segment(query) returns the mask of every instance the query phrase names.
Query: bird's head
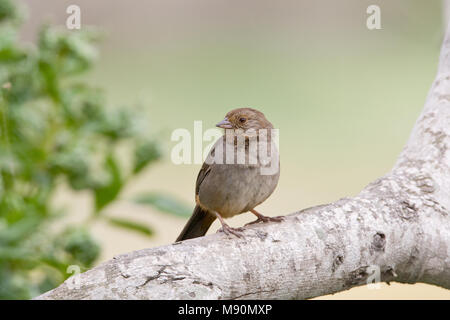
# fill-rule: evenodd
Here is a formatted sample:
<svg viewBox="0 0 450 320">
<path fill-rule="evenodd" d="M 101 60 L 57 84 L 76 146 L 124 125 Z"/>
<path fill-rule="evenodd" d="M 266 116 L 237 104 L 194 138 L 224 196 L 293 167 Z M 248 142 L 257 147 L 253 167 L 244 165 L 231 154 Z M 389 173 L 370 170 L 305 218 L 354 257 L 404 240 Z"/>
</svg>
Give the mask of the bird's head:
<svg viewBox="0 0 450 320">
<path fill-rule="evenodd" d="M 240 108 L 229 111 L 226 115 L 224 119 L 220 122 L 216 124 L 217 127 L 225 129 L 240 129 L 247 130 L 252 129 L 256 130 L 261 129 L 273 129 L 273 125 L 266 119 L 263 113 L 255 109 L 251 108 Z"/>
</svg>

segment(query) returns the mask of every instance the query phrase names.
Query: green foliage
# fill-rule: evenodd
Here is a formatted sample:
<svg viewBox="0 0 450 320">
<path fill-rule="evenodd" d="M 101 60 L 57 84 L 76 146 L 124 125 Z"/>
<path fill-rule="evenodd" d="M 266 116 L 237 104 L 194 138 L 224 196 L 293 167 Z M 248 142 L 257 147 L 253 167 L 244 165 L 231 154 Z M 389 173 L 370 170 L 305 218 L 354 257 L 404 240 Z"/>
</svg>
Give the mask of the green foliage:
<svg viewBox="0 0 450 320">
<path fill-rule="evenodd" d="M 133 108 L 114 109 L 106 106 L 102 91 L 83 82 L 78 76 L 91 68 L 97 56 L 95 45 L 99 38 L 95 32 L 82 30 L 73 32 L 46 26 L 40 31 L 36 47 L 26 47 L 18 43 L 16 35 L 21 19 L 19 11 L 11 0 L 0 0 L 0 299 L 12 299 L 29 298 L 54 287 L 70 275 L 67 270 L 70 265 L 79 265 L 83 271 L 93 265 L 101 249 L 89 232 L 88 224 L 59 230 L 49 226 L 64 213 L 52 205 L 51 200 L 59 184 L 65 183 L 74 190 L 83 190 L 91 193 L 94 199 L 92 218 L 103 219 L 116 226 L 148 235 L 154 233 L 149 227 L 128 220 L 105 217 L 102 210 L 116 200 L 131 178 L 161 156 L 157 142 L 144 136 L 139 128 L 142 115 Z M 118 148 L 121 143 L 130 148 L 131 152 L 120 154 L 120 160 L 133 164 L 130 170 L 125 170 L 118 160 Z"/>
<path fill-rule="evenodd" d="M 149 205 L 159 210 L 159 211 L 171 214 L 182 217 L 187 217 L 191 215 L 193 209 L 190 207 L 168 195 L 160 193 L 155 192 L 149 193 L 142 194 L 135 198 L 135 202 L 139 204 L 145 205 Z"/>
<path fill-rule="evenodd" d="M 140 223 L 134 222 L 126 219 L 116 218 L 109 218 L 108 221 L 113 225 L 114 225 L 127 229 L 134 231 L 136 231 L 148 236 L 152 235 L 154 233 L 152 229 Z"/>
<path fill-rule="evenodd" d="M 95 209 L 97 213 L 104 207 L 115 199 L 119 193 L 124 183 L 123 178 L 122 180 L 120 169 L 118 164 L 114 157 L 110 153 L 105 160 L 104 166 L 106 170 L 108 178 L 102 183 L 97 185 L 94 190 L 95 192 Z"/>
<path fill-rule="evenodd" d="M 62 248 L 70 257 L 73 260 L 84 266 L 91 266 L 99 254 L 100 248 L 96 242 L 92 240 L 88 231 L 84 228 L 69 228 L 61 235 L 61 239 L 60 243 Z"/>
<path fill-rule="evenodd" d="M 154 142 L 150 141 L 151 142 L 141 142 L 136 149 L 135 156 L 135 162 L 133 170 L 135 174 L 140 172 L 147 164 L 152 162 L 158 159 L 161 155 L 159 150 L 157 146 Z"/>
</svg>

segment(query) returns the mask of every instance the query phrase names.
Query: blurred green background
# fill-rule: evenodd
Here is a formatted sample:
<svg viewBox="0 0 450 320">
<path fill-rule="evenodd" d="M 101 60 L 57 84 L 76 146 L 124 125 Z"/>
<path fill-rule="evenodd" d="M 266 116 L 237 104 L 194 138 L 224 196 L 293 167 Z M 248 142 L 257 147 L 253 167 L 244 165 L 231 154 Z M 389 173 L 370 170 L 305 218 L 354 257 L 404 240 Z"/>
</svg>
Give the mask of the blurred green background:
<svg viewBox="0 0 450 320">
<path fill-rule="evenodd" d="M 92 41 L 101 48 L 88 73 L 72 77 L 85 86 L 104 89 L 102 105 L 107 115 L 124 109 L 144 122 L 133 141 L 150 141 L 157 146 L 159 158 L 128 180 L 112 203 L 103 210 L 106 217 L 135 222 L 151 231 L 151 236 L 134 228 L 118 228 L 105 219 L 90 219 L 96 197 L 94 189 L 73 190 L 64 180 L 56 184 L 51 199 L 52 208 L 63 208 L 64 217 L 51 224 L 50 229 L 81 226 L 99 246 L 99 256 L 89 266 L 111 258 L 116 254 L 172 242 L 187 220 L 182 216 L 193 207 L 194 184 L 200 165 L 175 165 L 170 161 L 171 133 L 176 128 L 193 129 L 193 120 L 203 120 L 203 128 L 213 127 L 233 107 L 251 106 L 260 109 L 280 131 L 281 176 L 277 190 L 260 208 L 267 215 L 287 214 L 306 207 L 357 194 L 365 185 L 389 171 L 406 141 L 421 110 L 435 73 L 443 34 L 442 2 L 414 0 L 390 1 L 280 1 L 250 0 L 238 2 L 197 0 L 142 1 L 80 0 L 75 3 L 81 7 L 82 31 L 94 26 L 103 39 Z M 28 14 L 19 32 L 22 45 L 35 46 L 42 23 L 65 28 L 66 9 L 73 1 L 50 0 L 30 1 L 21 0 Z M 332 298 L 450 298 L 449 292 L 432 286 L 394 284 L 375 291 L 362 287 L 338 294 Z M 366 7 L 375 3 L 381 7 L 381 30 L 368 30 L 366 26 Z M 119 143 L 115 155 L 125 168 L 132 166 L 129 139 Z M 135 196 L 145 193 L 160 196 L 151 198 L 152 206 L 143 206 L 134 202 Z M 248 214 L 230 219 L 230 225 L 237 226 L 252 220 Z M 36 295 L 39 290 L 35 288 L 28 295 Z M 218 227 L 215 223 L 209 232 L 215 232 Z M 62 279 L 57 276 L 50 286 Z M 95 137 L 91 141 L 95 147 L 97 141 Z"/>
</svg>

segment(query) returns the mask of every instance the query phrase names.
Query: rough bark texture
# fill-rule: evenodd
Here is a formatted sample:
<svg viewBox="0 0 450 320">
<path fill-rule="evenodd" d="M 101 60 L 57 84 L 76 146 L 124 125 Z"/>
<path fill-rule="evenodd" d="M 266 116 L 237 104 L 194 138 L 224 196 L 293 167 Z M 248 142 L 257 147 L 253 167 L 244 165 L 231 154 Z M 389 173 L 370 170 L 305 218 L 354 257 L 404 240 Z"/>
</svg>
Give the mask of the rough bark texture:
<svg viewBox="0 0 450 320">
<path fill-rule="evenodd" d="M 315 207 L 289 215 L 284 222 L 253 225 L 245 229 L 245 238 L 229 238 L 221 233 L 160 247 L 133 252 L 119 256 L 89 271 L 69 279 L 59 287 L 38 297 L 40 299 L 304 299 L 337 292 L 366 283 L 379 269 L 381 281 L 395 281 L 405 283 L 425 282 L 450 289 L 450 46 L 450 32 L 448 31 L 442 48 L 438 73 L 429 93 L 423 112 L 417 121 L 410 138 L 392 171 L 369 185 L 356 197 L 342 199 L 334 203 Z"/>
</svg>

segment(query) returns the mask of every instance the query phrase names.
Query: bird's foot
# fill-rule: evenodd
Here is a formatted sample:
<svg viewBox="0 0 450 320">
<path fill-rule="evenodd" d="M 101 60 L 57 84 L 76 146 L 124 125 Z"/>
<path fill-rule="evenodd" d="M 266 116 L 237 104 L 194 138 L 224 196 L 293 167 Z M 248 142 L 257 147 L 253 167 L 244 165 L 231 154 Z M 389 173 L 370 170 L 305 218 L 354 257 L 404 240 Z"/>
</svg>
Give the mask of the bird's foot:
<svg viewBox="0 0 450 320">
<path fill-rule="evenodd" d="M 245 226 L 257 223 L 264 222 L 262 223 L 269 222 L 280 222 L 284 220 L 284 217 L 280 216 L 275 217 L 271 217 L 260 215 L 256 220 L 249 223 L 245 224 Z"/>
<path fill-rule="evenodd" d="M 222 232 L 226 234 L 227 235 L 233 235 L 239 238 L 243 237 L 242 231 L 243 233 L 244 229 L 244 228 L 241 227 L 237 228 L 233 228 L 226 224 L 223 224 L 221 228 L 217 231 L 220 232 Z"/>
</svg>

